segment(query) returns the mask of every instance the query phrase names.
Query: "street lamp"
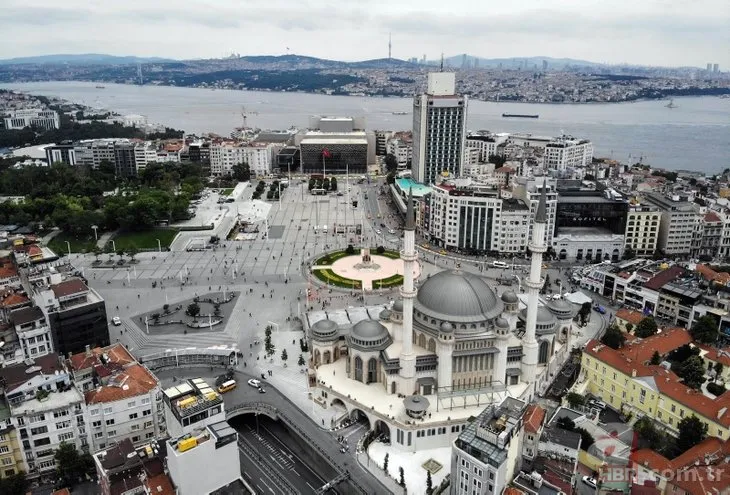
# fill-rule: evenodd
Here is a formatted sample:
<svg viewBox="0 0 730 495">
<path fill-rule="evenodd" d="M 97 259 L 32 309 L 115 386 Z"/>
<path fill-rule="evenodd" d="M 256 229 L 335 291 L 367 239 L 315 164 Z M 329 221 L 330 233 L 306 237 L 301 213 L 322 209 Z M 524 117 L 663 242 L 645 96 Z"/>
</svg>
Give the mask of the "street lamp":
<svg viewBox="0 0 730 495">
<path fill-rule="evenodd" d="M 68 255 L 71 256 L 71 250 L 70 243 L 69 241 L 65 241 L 65 242 L 67 246 L 68 251 Z"/>
<path fill-rule="evenodd" d="M 114 240 L 110 240 L 111 244 L 112 242 L 113 252 L 117 253 L 116 252 L 116 247 L 115 242 Z"/>
<path fill-rule="evenodd" d="M 90 227 L 94 230 L 95 236 L 95 240 L 98 241 L 98 227 L 97 225 L 93 225 Z"/>
<path fill-rule="evenodd" d="M 160 239 L 156 239 L 158 246 L 158 252 L 161 252 L 161 243 Z"/>
</svg>

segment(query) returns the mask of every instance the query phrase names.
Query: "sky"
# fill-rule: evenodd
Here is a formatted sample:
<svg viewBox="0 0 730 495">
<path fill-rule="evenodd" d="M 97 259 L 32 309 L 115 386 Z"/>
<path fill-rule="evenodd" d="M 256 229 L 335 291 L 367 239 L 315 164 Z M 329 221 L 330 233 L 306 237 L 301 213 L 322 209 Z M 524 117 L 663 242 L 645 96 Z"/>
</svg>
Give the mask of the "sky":
<svg viewBox="0 0 730 495">
<path fill-rule="evenodd" d="M 430 60 L 466 53 L 485 58 L 503 58 L 536 56 L 563 57 L 615 64 L 623 63 L 660 66 L 705 66 L 708 62 L 719 63 L 722 71 L 730 69 L 730 0 L 424 0 L 416 1 L 376 0 L 3 0 L 0 15 L 4 43 L 0 43 L 0 58 L 66 53 L 102 53 L 116 55 L 156 56 L 180 59 L 219 58 L 235 52 L 244 55 L 280 55 L 288 53 L 349 61 L 388 57 L 388 33 L 392 33 L 392 57 L 403 59 L 426 56 Z"/>
</svg>

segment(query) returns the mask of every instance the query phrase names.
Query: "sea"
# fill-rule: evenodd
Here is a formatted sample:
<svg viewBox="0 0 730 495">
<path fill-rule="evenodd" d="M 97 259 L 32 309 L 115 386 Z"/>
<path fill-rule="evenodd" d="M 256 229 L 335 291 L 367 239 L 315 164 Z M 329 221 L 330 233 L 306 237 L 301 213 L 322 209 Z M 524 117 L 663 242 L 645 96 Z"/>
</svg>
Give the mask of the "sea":
<svg viewBox="0 0 730 495">
<path fill-rule="evenodd" d="M 555 136 L 564 134 L 590 139 L 594 144 L 594 155 L 632 163 L 640 161 L 655 167 L 676 170 L 688 170 L 713 174 L 730 167 L 730 99 L 715 97 L 686 97 L 673 99 L 674 108 L 667 108 L 668 100 L 599 104 L 544 104 L 468 101 L 468 130 L 531 133 L 537 136 Z M 242 125 L 245 111 L 248 126 L 269 129 L 306 128 L 312 115 L 364 117 L 369 130 L 410 130 L 412 126 L 412 98 L 340 96 L 291 92 L 277 92 L 189 88 L 147 85 L 104 84 L 100 89 L 98 83 L 65 81 L 0 85 L 4 88 L 59 98 L 102 110 L 111 110 L 119 113 L 144 115 L 148 121 L 198 134 L 211 132 L 226 136 L 235 128 Z M 539 114 L 539 119 L 503 118 L 502 113 Z"/>
</svg>

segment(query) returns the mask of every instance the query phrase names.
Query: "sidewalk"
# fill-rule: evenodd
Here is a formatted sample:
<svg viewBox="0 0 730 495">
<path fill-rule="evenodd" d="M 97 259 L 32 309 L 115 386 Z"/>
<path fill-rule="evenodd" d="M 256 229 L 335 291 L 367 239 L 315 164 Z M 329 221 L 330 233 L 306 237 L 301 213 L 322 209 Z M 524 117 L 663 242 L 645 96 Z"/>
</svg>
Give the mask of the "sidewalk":
<svg viewBox="0 0 730 495">
<path fill-rule="evenodd" d="M 103 235 L 99 237 L 97 241 L 97 247 L 103 250 L 104 249 L 106 245 L 117 232 L 118 231 L 114 231 L 110 232 L 106 232 L 102 234 Z"/>
<path fill-rule="evenodd" d="M 41 240 L 42 244 L 47 246 L 50 240 L 51 240 L 62 232 L 60 229 L 54 229 L 49 233 L 44 236 Z"/>
</svg>

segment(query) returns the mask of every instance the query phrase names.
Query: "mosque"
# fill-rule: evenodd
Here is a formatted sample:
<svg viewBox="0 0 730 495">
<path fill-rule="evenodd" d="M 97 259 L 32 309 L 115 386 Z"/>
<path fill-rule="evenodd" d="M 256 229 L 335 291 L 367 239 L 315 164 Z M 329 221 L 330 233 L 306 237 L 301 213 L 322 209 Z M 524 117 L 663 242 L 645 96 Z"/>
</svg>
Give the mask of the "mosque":
<svg viewBox="0 0 730 495">
<path fill-rule="evenodd" d="M 491 403 L 497 403 L 508 396 L 530 401 L 538 392 L 543 394 L 569 354 L 573 318 L 577 309 L 563 298 L 542 303 L 537 295 L 543 284 L 541 277 L 542 256 L 545 251 L 545 189 L 543 185 L 543 194 L 538 204 L 530 247 L 532 255 L 529 278 L 523 282 L 527 296 L 507 290 L 499 294 L 484 278 L 457 268 L 442 271 L 428 278 L 416 290 L 413 275 L 413 265 L 419 259 L 415 247 L 413 201 L 409 196 L 401 257 L 404 262 L 404 281 L 399 298 L 391 305 L 333 311 L 310 312 L 307 316 L 312 355 L 310 377 L 313 399 L 323 407 L 338 407 L 342 412 L 332 426 L 348 417 L 368 422 L 370 429 L 388 438 L 392 446 L 408 451 L 449 446 L 468 421 Z"/>
</svg>

